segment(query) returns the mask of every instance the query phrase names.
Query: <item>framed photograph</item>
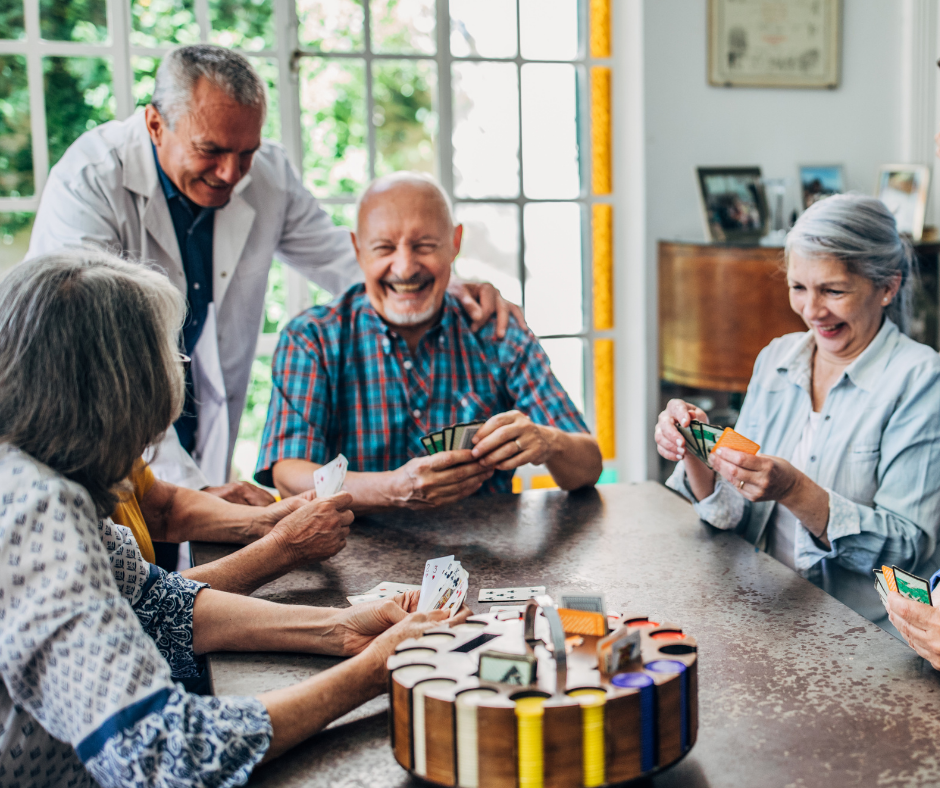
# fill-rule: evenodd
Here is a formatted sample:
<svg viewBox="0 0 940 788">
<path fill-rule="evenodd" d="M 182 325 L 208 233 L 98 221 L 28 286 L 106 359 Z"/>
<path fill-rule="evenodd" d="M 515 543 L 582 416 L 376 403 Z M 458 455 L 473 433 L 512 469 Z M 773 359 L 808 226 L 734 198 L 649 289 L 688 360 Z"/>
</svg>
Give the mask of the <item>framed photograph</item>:
<svg viewBox="0 0 940 788">
<path fill-rule="evenodd" d="M 790 0 L 786 2 L 769 2 L 765 0 L 708 0 L 708 77 L 710 85 L 735 87 L 836 88 L 839 83 L 841 10 L 840 0 Z"/>
<path fill-rule="evenodd" d="M 840 194 L 845 191 L 843 169 L 841 165 L 804 165 L 799 167 L 802 199 L 802 205 L 804 210 L 818 200 L 834 194 Z"/>
<path fill-rule="evenodd" d="M 707 237 L 710 241 L 739 243 L 755 242 L 766 233 L 768 210 L 759 167 L 697 167 L 697 175 Z"/>
<path fill-rule="evenodd" d="M 920 241 L 922 236 L 929 185 L 930 169 L 924 165 L 895 164 L 883 165 L 879 168 L 875 195 L 887 206 L 895 216 L 898 232 L 909 234 L 914 241 Z"/>
</svg>

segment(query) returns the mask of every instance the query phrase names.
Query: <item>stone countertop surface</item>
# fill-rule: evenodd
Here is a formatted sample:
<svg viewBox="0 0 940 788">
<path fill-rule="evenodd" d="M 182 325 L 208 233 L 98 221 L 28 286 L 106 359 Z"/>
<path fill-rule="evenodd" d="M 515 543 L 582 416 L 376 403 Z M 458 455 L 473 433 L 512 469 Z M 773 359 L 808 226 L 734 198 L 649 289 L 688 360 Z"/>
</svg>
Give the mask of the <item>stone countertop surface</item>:
<svg viewBox="0 0 940 788">
<path fill-rule="evenodd" d="M 345 598 L 387 580 L 419 584 L 427 558 L 454 554 L 471 575 L 468 601 L 475 612 L 486 612 L 490 605 L 476 603 L 478 588 L 544 584 L 550 595 L 564 589 L 601 590 L 611 611 L 651 614 L 679 624 L 699 641 L 700 727 L 698 742 L 682 762 L 641 785 L 697 787 L 712 786 L 891 786 L 940 785 L 940 675 L 904 644 L 734 534 L 702 525 L 687 502 L 657 483 L 607 485 L 587 492 L 538 491 L 470 499 L 454 506 L 425 512 L 404 512 L 359 518 L 343 552 L 322 564 L 299 569 L 255 592 L 256 597 L 291 604 L 346 606 Z M 396 764 L 389 744 L 386 697 L 366 704 L 277 760 L 255 770 L 251 786 L 355 788 L 424 785 Z M 211 654 L 210 665 L 214 693 L 248 695 L 288 686 L 337 663 L 335 658 L 275 653 Z M 193 544 L 194 559 L 199 565 L 232 552 L 232 546 Z"/>
</svg>

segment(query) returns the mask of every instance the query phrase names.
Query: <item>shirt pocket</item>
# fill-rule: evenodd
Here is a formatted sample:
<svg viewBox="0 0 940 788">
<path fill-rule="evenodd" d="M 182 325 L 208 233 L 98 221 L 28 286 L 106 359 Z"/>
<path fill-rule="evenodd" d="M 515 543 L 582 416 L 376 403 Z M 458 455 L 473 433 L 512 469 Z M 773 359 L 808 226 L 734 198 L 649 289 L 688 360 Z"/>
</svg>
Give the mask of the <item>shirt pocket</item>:
<svg viewBox="0 0 940 788">
<path fill-rule="evenodd" d="M 880 444 L 868 444 L 857 444 L 849 448 L 844 466 L 841 470 L 840 477 L 841 484 L 837 487 L 836 491 L 857 503 L 872 506 L 878 487 L 878 470 L 880 459 Z"/>
<path fill-rule="evenodd" d="M 458 423 L 466 423 L 476 421 L 486 421 L 497 412 L 495 408 L 484 400 L 479 394 L 473 391 L 466 391 L 457 400 L 457 419 Z"/>
</svg>

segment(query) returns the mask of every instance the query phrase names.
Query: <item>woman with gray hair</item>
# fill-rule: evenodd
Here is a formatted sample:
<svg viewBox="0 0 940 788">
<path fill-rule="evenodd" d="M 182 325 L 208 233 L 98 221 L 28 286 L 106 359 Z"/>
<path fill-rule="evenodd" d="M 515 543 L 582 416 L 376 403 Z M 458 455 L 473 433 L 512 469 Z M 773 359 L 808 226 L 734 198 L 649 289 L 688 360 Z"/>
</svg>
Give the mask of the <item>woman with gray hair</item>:
<svg viewBox="0 0 940 788">
<path fill-rule="evenodd" d="M 887 564 L 928 575 L 934 569 L 940 510 L 940 355 L 908 337 L 914 276 L 912 245 L 898 234 L 893 215 L 875 198 L 849 194 L 830 197 L 813 204 L 798 220 L 786 239 L 785 257 L 791 307 L 807 323 L 808 331 L 776 338 L 759 354 L 735 430 L 762 446 L 757 456 L 722 448 L 710 455 L 714 471 L 688 452 L 676 424 L 687 426 L 691 419 L 707 421 L 706 414 L 690 403 L 672 399 L 659 417 L 654 437 L 661 456 L 679 463 L 667 484 L 692 501 L 700 518 L 721 529 L 733 529 L 886 630 L 890 626 L 874 587 L 872 569 Z"/>
<path fill-rule="evenodd" d="M 108 518 L 137 457 L 178 417 L 183 399 L 183 370 L 176 344 L 184 307 L 183 297 L 163 275 L 100 252 L 85 250 L 52 255 L 20 264 L 0 282 L 0 567 L 0 772 L 23 786 L 229 786 L 243 784 L 255 765 L 290 748 L 362 702 L 386 690 L 386 661 L 397 643 L 442 622 L 447 613 L 413 613 L 418 597 L 412 594 L 341 610 L 281 605 L 221 592 L 145 563 L 129 531 Z M 187 693 L 177 681 L 200 675 L 206 651 L 247 650 L 315 652 L 352 658 L 292 687 L 251 697 L 205 697 Z"/>
</svg>

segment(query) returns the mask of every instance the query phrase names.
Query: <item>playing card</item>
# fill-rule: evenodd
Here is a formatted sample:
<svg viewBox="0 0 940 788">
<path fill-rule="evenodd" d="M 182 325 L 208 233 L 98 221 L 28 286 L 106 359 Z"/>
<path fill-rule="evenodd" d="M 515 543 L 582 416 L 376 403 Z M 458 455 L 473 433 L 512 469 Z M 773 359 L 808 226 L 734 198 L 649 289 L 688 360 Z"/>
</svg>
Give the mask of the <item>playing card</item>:
<svg viewBox="0 0 940 788">
<path fill-rule="evenodd" d="M 443 432 L 436 432 L 429 435 L 430 438 L 433 443 L 435 450 L 434 454 L 445 450 L 445 448 Z"/>
<path fill-rule="evenodd" d="M 898 592 L 903 596 L 908 598 L 928 605 L 932 605 L 929 581 L 914 575 L 895 566 L 892 567 Z"/>
<path fill-rule="evenodd" d="M 546 590 L 545 586 L 528 586 L 526 587 L 520 587 L 489 589 L 480 589 L 478 599 L 479 602 L 492 602 L 501 603 L 517 601 L 518 602 L 525 602 L 535 596 L 545 594 Z"/>
<path fill-rule="evenodd" d="M 458 429 L 455 433 L 454 446 L 455 449 L 472 449 L 474 444 L 472 442 L 473 438 L 485 422 L 473 422 L 466 424 L 458 425 Z"/>
<path fill-rule="evenodd" d="M 704 457 L 706 465 L 711 466 L 709 457 L 712 451 L 719 440 L 723 431 L 723 428 L 710 425 L 695 421 L 690 425 L 693 429 L 693 433 L 697 436 L 700 451 Z"/>
<path fill-rule="evenodd" d="M 456 429 L 452 426 L 443 429 L 445 450 L 450 451 L 453 447 L 453 441 L 455 430 Z"/>
<path fill-rule="evenodd" d="M 392 597 L 404 592 L 419 590 L 421 586 L 386 581 L 378 584 L 373 588 L 359 595 L 347 596 L 347 600 L 353 605 L 375 600 Z"/>
<path fill-rule="evenodd" d="M 345 480 L 348 462 L 343 454 L 339 454 L 336 458 L 329 463 L 317 469 L 314 473 L 314 480 L 317 497 L 329 497 L 340 491 Z"/>
<path fill-rule="evenodd" d="M 560 596 L 559 607 L 567 609 L 598 613 L 606 617 L 606 608 L 603 595 L 599 594 L 568 592 L 563 592 Z"/>
<path fill-rule="evenodd" d="M 889 590 L 897 592 L 898 590 L 892 567 L 889 567 L 883 564 L 882 569 L 885 582 Z"/>
<path fill-rule="evenodd" d="M 428 598 L 426 610 L 450 610 L 455 603 L 460 585 L 468 579 L 468 574 L 462 567 L 459 561 L 453 561 L 441 572 L 438 585 Z"/>
<path fill-rule="evenodd" d="M 429 436 L 422 436 L 421 439 L 422 444 L 427 452 L 431 455 L 436 453 L 433 442 Z"/>
<path fill-rule="evenodd" d="M 497 613 L 512 612 L 517 613 L 521 617 L 527 606 L 525 605 L 492 605 L 489 609 L 489 613 Z"/>
<path fill-rule="evenodd" d="M 760 448 L 758 444 L 746 438 L 735 431 L 731 428 L 725 428 L 714 447 L 716 448 L 727 448 L 743 452 L 749 454 L 756 455 Z"/>
<path fill-rule="evenodd" d="M 683 427 L 677 421 L 675 425 L 677 429 L 684 438 L 687 450 L 689 451 L 702 461 L 707 463 L 707 458 L 701 452 L 697 438 L 689 427 Z"/>
<path fill-rule="evenodd" d="M 876 586 L 880 588 L 886 596 L 887 595 L 888 589 L 887 585 L 885 581 L 883 573 L 881 569 L 874 569 L 873 572 L 876 576 Z"/>
<path fill-rule="evenodd" d="M 883 604 L 887 605 L 887 599 L 888 601 L 887 593 L 883 586 L 876 582 L 875 588 L 879 595 L 883 603 Z"/>
<path fill-rule="evenodd" d="M 441 575 L 446 568 L 454 561 L 454 555 L 427 560 L 421 586 L 421 592 L 418 605 L 418 611 L 425 612 L 433 608 L 429 606 L 431 602 L 430 596 L 438 587 Z"/>
</svg>

